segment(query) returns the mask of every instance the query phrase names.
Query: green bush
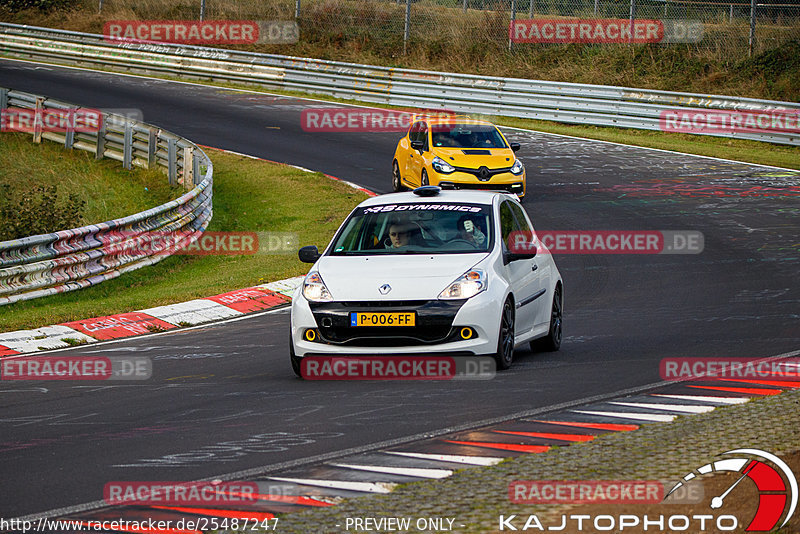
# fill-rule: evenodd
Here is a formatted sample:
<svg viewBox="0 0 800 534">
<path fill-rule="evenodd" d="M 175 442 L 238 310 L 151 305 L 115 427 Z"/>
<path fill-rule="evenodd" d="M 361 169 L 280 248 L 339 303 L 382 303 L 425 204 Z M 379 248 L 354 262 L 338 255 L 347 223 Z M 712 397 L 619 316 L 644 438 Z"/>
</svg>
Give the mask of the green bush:
<svg viewBox="0 0 800 534">
<path fill-rule="evenodd" d="M 0 241 L 22 238 L 28 236 L 48 233 L 78 227 L 85 223 L 83 214 L 87 202 L 75 193 L 71 193 L 64 198 L 59 199 L 57 185 L 37 185 L 30 189 L 22 191 L 10 191 L 8 187 L 0 186 Z"/>
</svg>

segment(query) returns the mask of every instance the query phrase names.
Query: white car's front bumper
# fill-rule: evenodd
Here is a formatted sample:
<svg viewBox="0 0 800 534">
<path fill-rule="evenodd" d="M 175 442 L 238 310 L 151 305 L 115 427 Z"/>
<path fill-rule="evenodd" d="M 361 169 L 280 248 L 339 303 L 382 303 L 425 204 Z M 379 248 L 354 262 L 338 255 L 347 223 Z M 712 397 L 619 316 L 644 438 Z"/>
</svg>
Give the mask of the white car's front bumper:
<svg viewBox="0 0 800 534">
<path fill-rule="evenodd" d="M 390 341 L 379 346 L 365 346 L 356 339 L 345 343 L 326 343 L 322 340 L 308 341 L 304 336 L 307 329 L 315 329 L 319 332 L 325 332 L 320 327 L 308 302 L 298 290 L 293 300 L 291 316 L 291 339 L 295 355 L 301 357 L 311 354 L 318 355 L 386 355 L 391 354 L 426 355 L 436 355 L 462 353 L 466 355 L 493 355 L 497 350 L 501 311 L 503 299 L 487 291 L 466 300 L 456 313 L 452 322 L 452 327 L 471 327 L 476 334 L 470 339 L 461 339 L 427 343 L 411 344 L 396 344 Z M 364 309 L 354 306 L 351 311 L 364 311 Z M 405 327 L 395 327 L 398 334 L 403 334 L 399 329 Z M 393 311 L 403 311 L 403 308 L 392 308 Z"/>
</svg>

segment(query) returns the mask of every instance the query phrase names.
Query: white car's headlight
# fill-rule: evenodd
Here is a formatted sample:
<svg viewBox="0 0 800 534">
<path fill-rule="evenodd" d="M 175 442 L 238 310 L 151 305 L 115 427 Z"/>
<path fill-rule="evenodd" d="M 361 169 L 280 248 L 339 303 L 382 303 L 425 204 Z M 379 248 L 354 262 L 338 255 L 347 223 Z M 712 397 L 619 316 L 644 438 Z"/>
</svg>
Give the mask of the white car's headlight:
<svg viewBox="0 0 800 534">
<path fill-rule="evenodd" d="M 480 269 L 471 269 L 452 283 L 439 294 L 438 299 L 466 299 L 472 297 L 487 289 L 487 280 L 485 272 Z"/>
<path fill-rule="evenodd" d="M 516 175 L 520 175 L 523 171 L 524 167 L 522 163 L 519 159 L 516 159 L 511 169 L 511 173 Z"/>
<path fill-rule="evenodd" d="M 333 301 L 333 298 L 318 272 L 311 272 L 306 277 L 303 284 L 303 295 L 307 300 L 315 302 L 322 302 Z"/>
<path fill-rule="evenodd" d="M 440 173 L 447 174 L 454 172 L 455 168 L 451 165 L 442 159 L 437 156 L 432 161 L 431 165 L 433 169 Z"/>
</svg>

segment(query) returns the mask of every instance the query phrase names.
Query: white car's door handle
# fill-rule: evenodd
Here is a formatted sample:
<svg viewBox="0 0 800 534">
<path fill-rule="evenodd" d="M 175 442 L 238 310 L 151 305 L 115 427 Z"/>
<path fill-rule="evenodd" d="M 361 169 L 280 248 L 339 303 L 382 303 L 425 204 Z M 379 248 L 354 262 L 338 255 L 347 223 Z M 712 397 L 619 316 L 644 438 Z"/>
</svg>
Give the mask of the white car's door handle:
<svg viewBox="0 0 800 534">
<path fill-rule="evenodd" d="M 536 271 L 538 269 L 538 265 L 537 264 L 533 264 L 532 269 L 532 271 Z"/>
</svg>

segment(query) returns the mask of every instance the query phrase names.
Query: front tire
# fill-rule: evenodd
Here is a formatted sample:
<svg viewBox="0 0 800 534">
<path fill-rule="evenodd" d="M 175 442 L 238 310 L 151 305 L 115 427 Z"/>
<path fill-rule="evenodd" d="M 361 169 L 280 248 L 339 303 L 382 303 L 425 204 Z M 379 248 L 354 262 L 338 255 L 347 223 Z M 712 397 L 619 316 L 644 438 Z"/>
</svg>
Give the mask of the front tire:
<svg viewBox="0 0 800 534">
<path fill-rule="evenodd" d="M 296 356 L 294 349 L 293 342 L 290 330 L 289 346 L 290 356 L 290 360 L 292 368 L 294 372 L 298 377 L 303 378 L 301 371 L 301 364 L 302 358 Z"/>
<path fill-rule="evenodd" d="M 505 370 L 511 367 L 515 341 L 514 333 L 515 325 L 515 310 L 513 301 L 510 296 L 504 304 L 500 323 L 497 351 L 494 356 L 498 370 Z"/>
<path fill-rule="evenodd" d="M 428 176 L 426 170 L 422 169 L 421 180 L 421 186 L 425 186 L 430 185 Z"/>
<path fill-rule="evenodd" d="M 395 159 L 392 166 L 392 187 L 394 192 L 400 192 L 406 190 L 402 183 L 402 178 L 400 173 L 399 166 Z"/>
</svg>

